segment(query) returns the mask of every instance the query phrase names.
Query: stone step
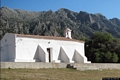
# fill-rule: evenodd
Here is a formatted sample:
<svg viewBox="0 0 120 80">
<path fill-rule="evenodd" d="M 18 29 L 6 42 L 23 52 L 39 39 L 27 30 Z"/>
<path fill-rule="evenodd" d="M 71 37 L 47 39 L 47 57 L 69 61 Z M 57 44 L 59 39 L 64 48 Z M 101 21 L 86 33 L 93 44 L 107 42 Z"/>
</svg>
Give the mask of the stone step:
<svg viewBox="0 0 120 80">
<path fill-rule="evenodd" d="M 89 70 L 98 70 L 100 69 L 95 66 L 78 66 L 80 67 L 76 67 L 75 66 L 76 70 L 82 70 L 80 71 Z"/>
<path fill-rule="evenodd" d="M 77 70 L 82 70 L 80 71 L 89 70 L 99 70 L 99 68 L 93 65 L 89 64 L 79 64 L 73 63 L 75 64 L 70 64 L 70 66 Z"/>
</svg>

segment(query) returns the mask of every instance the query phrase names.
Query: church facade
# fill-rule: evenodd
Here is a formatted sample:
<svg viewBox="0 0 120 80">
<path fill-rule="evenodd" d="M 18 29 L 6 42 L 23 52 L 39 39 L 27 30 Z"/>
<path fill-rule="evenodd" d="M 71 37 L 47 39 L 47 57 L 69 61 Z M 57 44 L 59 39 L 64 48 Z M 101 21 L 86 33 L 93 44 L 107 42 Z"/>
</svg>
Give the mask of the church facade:
<svg viewBox="0 0 120 80">
<path fill-rule="evenodd" d="M 34 35 L 16 34 L 7 33 L 6 33 L 2 39 L 1 38 L 0 52 L 1 58 L 1 62 L 45 62 L 62 63 L 90 63 L 87 59 L 85 55 L 84 48 L 84 41 L 74 40 L 76 39 L 71 39 L 63 37 L 44 36 Z"/>
</svg>

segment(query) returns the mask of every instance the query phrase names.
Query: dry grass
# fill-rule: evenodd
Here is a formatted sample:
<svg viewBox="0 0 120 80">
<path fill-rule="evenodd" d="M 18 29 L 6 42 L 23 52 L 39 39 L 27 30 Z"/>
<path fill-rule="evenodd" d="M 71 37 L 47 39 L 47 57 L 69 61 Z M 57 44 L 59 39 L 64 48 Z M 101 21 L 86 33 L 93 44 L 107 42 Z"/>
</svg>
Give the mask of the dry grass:
<svg viewBox="0 0 120 80">
<path fill-rule="evenodd" d="M 68 69 L 1 69 L 1 80 L 101 80 L 103 76 L 104 77 L 120 77 L 120 70 L 104 70 L 100 71 L 96 70 L 90 71 L 78 71 L 74 69 L 70 69 L 66 68 Z"/>
</svg>

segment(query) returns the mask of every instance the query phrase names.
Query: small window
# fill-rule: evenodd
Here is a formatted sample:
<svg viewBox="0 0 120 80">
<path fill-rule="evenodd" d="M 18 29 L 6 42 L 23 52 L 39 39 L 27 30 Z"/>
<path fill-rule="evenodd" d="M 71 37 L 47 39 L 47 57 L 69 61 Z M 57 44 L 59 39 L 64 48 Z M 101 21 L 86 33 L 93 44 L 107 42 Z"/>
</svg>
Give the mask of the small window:
<svg viewBox="0 0 120 80">
<path fill-rule="evenodd" d="M 5 42 L 7 42 L 7 39 L 5 39 Z"/>
</svg>

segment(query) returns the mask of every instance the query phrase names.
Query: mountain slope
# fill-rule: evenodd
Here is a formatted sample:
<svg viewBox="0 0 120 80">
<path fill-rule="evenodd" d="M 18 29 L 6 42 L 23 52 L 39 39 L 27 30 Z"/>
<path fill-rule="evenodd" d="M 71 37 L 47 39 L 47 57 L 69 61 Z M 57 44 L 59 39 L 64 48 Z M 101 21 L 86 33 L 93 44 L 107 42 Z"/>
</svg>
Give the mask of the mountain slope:
<svg viewBox="0 0 120 80">
<path fill-rule="evenodd" d="M 1 19 L 0 26 L 0 39 L 6 32 L 15 33 L 30 34 L 41 35 L 58 36 L 64 36 L 64 31 L 66 27 L 70 27 L 68 28 L 72 29 L 72 37 L 76 39 L 80 39 L 85 37 L 88 38 L 93 35 L 93 33 L 97 31 L 104 32 L 108 32 L 112 34 L 114 36 L 118 38 L 120 38 L 120 19 L 114 18 L 109 20 L 104 16 L 101 14 L 90 14 L 86 12 L 81 11 L 78 13 L 79 12 L 74 12 L 67 9 L 62 8 L 54 12 L 52 10 L 39 12 L 30 12 L 22 10 L 16 9 L 11 9 L 6 7 L 2 7 L 1 9 L 0 7 L 0 15 Z"/>
</svg>

